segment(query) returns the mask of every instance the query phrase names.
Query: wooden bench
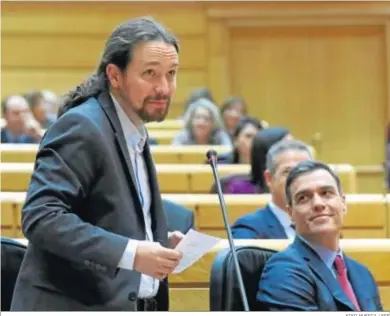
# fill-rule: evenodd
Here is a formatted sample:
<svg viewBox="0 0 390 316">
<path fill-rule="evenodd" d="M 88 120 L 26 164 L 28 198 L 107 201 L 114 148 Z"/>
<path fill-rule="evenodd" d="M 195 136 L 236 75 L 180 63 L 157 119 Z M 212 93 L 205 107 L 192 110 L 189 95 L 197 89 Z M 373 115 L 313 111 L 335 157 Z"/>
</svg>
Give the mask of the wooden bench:
<svg viewBox="0 0 390 316">
<path fill-rule="evenodd" d="M 161 122 L 152 122 L 145 124 L 146 127 L 149 132 L 153 130 L 175 130 L 177 131 L 183 128 L 184 126 L 184 121 L 182 120 L 172 120 L 168 119 Z"/>
<path fill-rule="evenodd" d="M 170 307 L 171 311 L 209 311 L 209 287 L 210 273 L 213 260 L 218 252 L 228 247 L 227 240 L 223 240 L 202 258 L 186 270 L 179 274 L 170 276 Z M 341 247 L 347 255 L 368 267 L 372 273 L 378 285 L 381 298 L 385 310 L 390 310 L 390 270 L 387 265 L 390 261 L 390 239 L 373 239 L 369 240 L 361 239 L 341 239 Z M 258 246 L 279 251 L 284 249 L 290 244 L 291 240 L 235 240 L 235 246 Z M 21 241 L 26 244 L 26 240 Z"/>
<path fill-rule="evenodd" d="M 209 193 L 211 187 L 214 181 L 211 169 L 209 165 L 183 164 L 157 164 L 156 167 L 161 193 Z M 0 170 L 2 175 L 1 182 L 2 191 L 27 191 L 28 186 L 33 169 L 33 163 L 0 163 Z M 353 167 L 349 165 L 330 165 L 339 176 L 345 193 L 356 193 L 356 175 Z M 233 174 L 242 174 L 249 173 L 250 167 L 247 165 L 220 165 L 218 168 L 220 176 L 225 176 Z"/>
<path fill-rule="evenodd" d="M 151 150 L 155 163 L 160 164 L 204 164 L 206 159 L 206 152 L 211 148 L 215 149 L 218 153 L 224 153 L 231 150 L 231 146 L 218 146 L 198 145 L 182 146 L 160 145 L 155 146 L 151 146 Z M 4 163 L 32 163 L 35 161 L 38 148 L 38 144 L 0 144 L 1 162 Z"/>
<path fill-rule="evenodd" d="M 352 194 L 347 196 L 348 211 L 345 217 L 343 232 L 344 238 L 390 238 L 390 219 L 389 202 L 390 196 L 374 195 L 358 195 Z M 195 212 L 195 228 L 200 231 L 219 237 L 226 238 L 222 216 L 217 195 L 187 194 L 163 194 L 161 197 L 186 206 Z M 21 212 L 25 198 L 25 192 L 1 192 L 0 197 L 2 209 L 1 217 L 3 228 L 2 234 L 12 238 L 19 237 L 23 237 L 21 231 Z M 271 196 L 267 195 L 225 195 L 225 201 L 227 206 L 230 223 L 231 225 L 239 217 L 254 211 L 265 206 Z"/>
</svg>

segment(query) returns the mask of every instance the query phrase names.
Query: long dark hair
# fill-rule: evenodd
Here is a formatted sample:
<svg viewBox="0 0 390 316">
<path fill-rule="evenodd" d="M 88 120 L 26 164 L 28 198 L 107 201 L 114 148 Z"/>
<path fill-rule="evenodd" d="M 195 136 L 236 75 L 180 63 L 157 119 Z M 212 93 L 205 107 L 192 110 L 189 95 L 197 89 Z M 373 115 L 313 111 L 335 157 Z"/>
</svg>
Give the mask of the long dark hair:
<svg viewBox="0 0 390 316">
<path fill-rule="evenodd" d="M 271 127 L 262 130 L 257 133 L 253 141 L 251 157 L 251 179 L 252 183 L 257 185 L 260 189 L 266 192 L 268 192 L 264 177 L 264 172 L 266 168 L 266 157 L 268 152 L 272 145 L 281 140 L 290 133 L 287 129 L 280 127 Z"/>
<path fill-rule="evenodd" d="M 166 28 L 151 18 L 144 17 L 127 21 L 118 26 L 112 33 L 106 42 L 101 59 L 96 71 L 89 78 L 74 89 L 65 95 L 58 113 L 58 118 L 68 110 L 82 103 L 91 97 L 97 96 L 103 91 L 108 90 L 108 79 L 106 73 L 106 68 L 108 64 L 113 64 L 123 71 L 127 68 L 128 64 L 131 62 L 133 53 L 136 46 L 139 42 L 152 41 L 163 41 L 174 46 L 177 52 L 179 52 L 178 42 L 174 35 L 169 32 Z"/>
<path fill-rule="evenodd" d="M 237 138 L 241 133 L 247 125 L 253 125 L 257 130 L 261 130 L 264 128 L 263 127 L 260 121 L 254 118 L 247 116 L 243 116 L 239 121 L 235 130 L 233 134 L 233 141 L 237 139 Z M 237 165 L 240 161 L 240 155 L 237 147 L 235 145 L 232 152 L 233 159 L 232 163 Z"/>
</svg>

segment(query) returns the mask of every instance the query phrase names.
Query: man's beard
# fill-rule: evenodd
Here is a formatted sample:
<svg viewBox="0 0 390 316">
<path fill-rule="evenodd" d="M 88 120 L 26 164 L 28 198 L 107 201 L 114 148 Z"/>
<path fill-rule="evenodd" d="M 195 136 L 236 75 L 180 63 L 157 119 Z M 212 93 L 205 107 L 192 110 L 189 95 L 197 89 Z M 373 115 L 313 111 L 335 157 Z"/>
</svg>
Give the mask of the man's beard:
<svg viewBox="0 0 390 316">
<path fill-rule="evenodd" d="M 166 117 L 169 111 L 170 104 L 171 100 L 169 97 L 163 96 L 158 96 L 156 97 L 148 97 L 144 100 L 142 108 L 136 111 L 137 115 L 146 123 L 151 122 L 162 122 Z M 163 100 L 166 102 L 166 106 L 163 112 L 161 112 L 158 110 L 151 113 L 148 112 L 148 106 L 152 105 L 148 102 L 156 101 L 160 101 Z"/>
</svg>

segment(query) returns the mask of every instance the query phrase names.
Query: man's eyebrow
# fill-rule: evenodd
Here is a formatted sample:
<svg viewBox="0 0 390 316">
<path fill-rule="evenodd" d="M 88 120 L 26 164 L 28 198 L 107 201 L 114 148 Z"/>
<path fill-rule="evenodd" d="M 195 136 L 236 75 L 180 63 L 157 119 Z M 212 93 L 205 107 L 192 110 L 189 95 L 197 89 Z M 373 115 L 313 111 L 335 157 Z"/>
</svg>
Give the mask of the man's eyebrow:
<svg viewBox="0 0 390 316">
<path fill-rule="evenodd" d="M 304 189 L 302 190 L 301 190 L 295 193 L 294 196 L 295 197 L 299 195 L 306 194 L 310 192 L 310 189 Z M 333 186 L 329 185 L 325 185 L 318 188 L 321 190 L 322 190 L 326 189 L 329 190 L 330 189 L 334 191 L 337 189 Z"/>
<path fill-rule="evenodd" d="M 146 67 L 147 66 L 160 66 L 161 64 L 161 63 L 156 61 L 153 61 L 149 62 L 143 65 Z M 178 67 L 179 65 L 178 63 L 174 63 L 170 66 L 173 67 Z"/>
</svg>

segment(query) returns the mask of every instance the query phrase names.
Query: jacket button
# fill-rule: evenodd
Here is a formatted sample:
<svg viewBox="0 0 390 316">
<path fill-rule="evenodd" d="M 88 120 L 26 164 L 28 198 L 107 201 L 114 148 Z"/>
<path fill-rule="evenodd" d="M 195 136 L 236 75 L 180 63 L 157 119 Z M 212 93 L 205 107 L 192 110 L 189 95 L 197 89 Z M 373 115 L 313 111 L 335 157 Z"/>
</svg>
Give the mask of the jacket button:
<svg viewBox="0 0 390 316">
<path fill-rule="evenodd" d="M 128 296 L 128 299 L 131 301 L 135 301 L 137 297 L 136 293 L 134 292 L 130 292 Z"/>
</svg>

